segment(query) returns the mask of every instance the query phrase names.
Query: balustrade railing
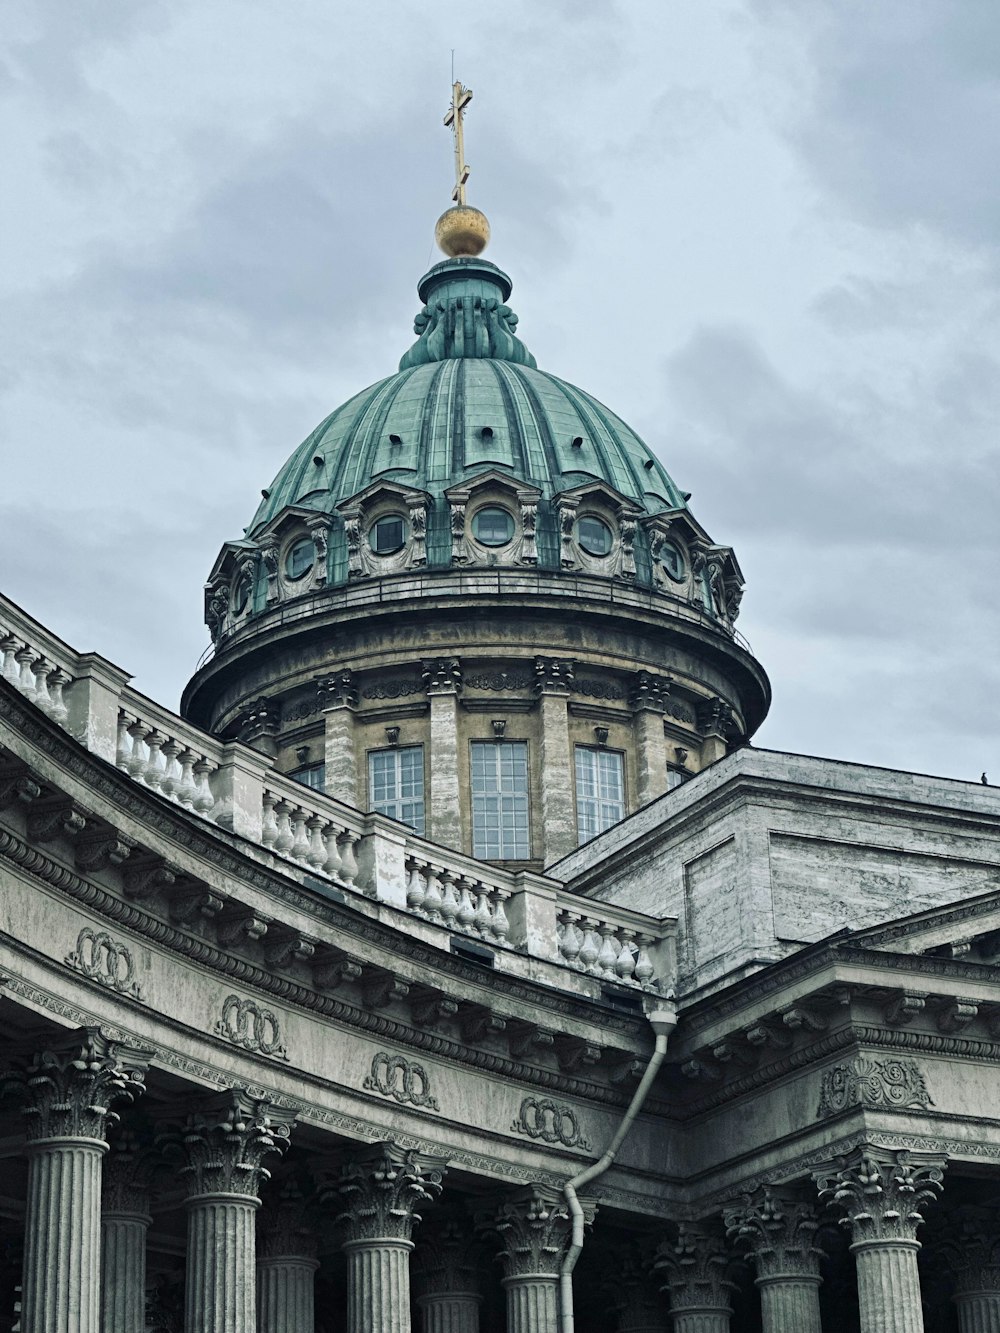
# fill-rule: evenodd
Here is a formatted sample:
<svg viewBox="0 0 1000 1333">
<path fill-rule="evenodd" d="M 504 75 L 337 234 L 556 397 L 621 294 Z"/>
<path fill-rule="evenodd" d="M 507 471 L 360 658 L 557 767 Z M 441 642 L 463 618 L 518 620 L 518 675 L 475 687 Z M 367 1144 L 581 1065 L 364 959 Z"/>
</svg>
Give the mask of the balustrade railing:
<svg viewBox="0 0 1000 1333">
<path fill-rule="evenodd" d="M 507 871 L 428 842 L 381 815 L 368 815 L 277 772 L 271 759 L 237 742 L 221 742 L 130 688 L 128 675 L 95 654 L 78 654 L 0 596 L 0 675 L 87 748 L 145 787 L 196 816 L 246 838 L 309 874 L 408 913 L 422 923 L 487 944 L 501 961 L 519 953 L 546 960 L 602 981 L 639 989 L 669 989 L 675 976 L 674 923 L 567 893 L 558 882 L 543 875 Z"/>
</svg>

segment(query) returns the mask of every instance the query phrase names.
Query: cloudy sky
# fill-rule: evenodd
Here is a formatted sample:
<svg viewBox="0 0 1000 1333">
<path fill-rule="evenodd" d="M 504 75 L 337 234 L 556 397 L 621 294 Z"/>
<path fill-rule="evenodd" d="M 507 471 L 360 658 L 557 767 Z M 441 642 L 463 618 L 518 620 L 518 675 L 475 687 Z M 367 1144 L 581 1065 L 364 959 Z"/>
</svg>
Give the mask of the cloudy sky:
<svg viewBox="0 0 1000 1333">
<path fill-rule="evenodd" d="M 362 386 L 391 372 L 410 341 L 417 279 L 433 260 L 432 224 L 449 199 L 453 159 L 443 119 L 454 47 L 457 75 L 476 92 L 466 127 L 471 199 L 492 219 L 491 258 L 513 275 L 520 331 L 542 367 L 583 386 L 626 418 L 659 454 L 716 540 L 734 544 L 749 582 L 740 626 L 772 677 L 775 700 L 759 744 L 959 777 L 1000 779 L 998 428 L 1000 421 L 1000 4 L 985 0 L 509 0 L 461 5 L 421 0 L 6 0 L 0 76 L 5 152 L 0 279 L 0 588 L 77 648 L 97 650 L 134 673 L 138 687 L 173 707 L 205 644 L 200 588 L 222 541 L 240 534 L 281 462 L 322 417 Z"/>
</svg>

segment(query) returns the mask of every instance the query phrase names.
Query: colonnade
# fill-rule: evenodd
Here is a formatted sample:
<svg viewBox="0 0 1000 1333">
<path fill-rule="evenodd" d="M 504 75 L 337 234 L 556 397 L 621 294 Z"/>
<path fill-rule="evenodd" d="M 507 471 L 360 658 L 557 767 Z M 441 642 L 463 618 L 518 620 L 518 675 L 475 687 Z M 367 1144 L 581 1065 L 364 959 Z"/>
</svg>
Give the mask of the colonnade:
<svg viewBox="0 0 1000 1333">
<path fill-rule="evenodd" d="M 94 1028 L 63 1034 L 22 1059 L 3 1080 L 21 1093 L 29 1152 L 20 1333 L 141 1333 L 145 1325 L 146 1247 L 153 1173 L 166 1161 L 183 1187 L 186 1204 L 185 1329 L 194 1333 L 313 1333 L 317 1243 L 306 1200 L 290 1177 L 259 1218 L 261 1185 L 289 1143 L 290 1125 L 280 1110 L 238 1088 L 192 1100 L 187 1115 L 159 1126 L 155 1148 L 116 1123 L 123 1109 L 142 1093 L 149 1053 L 114 1044 Z M 816 1171 L 813 1191 L 764 1188 L 733 1202 L 720 1217 L 682 1225 L 637 1267 L 616 1266 L 615 1298 L 608 1303 L 619 1333 L 663 1333 L 668 1319 L 655 1288 L 668 1288 L 673 1333 L 731 1333 L 734 1257 L 741 1254 L 754 1268 L 765 1333 L 821 1333 L 819 1206 L 831 1205 L 849 1233 L 856 1261 L 861 1333 L 922 1333 L 917 1231 L 943 1187 L 944 1158 L 865 1147 Z M 420 1151 L 384 1141 L 347 1152 L 316 1195 L 325 1217 L 337 1223 L 347 1270 L 346 1333 L 410 1333 L 411 1321 L 410 1267 L 421 1279 L 416 1307 L 425 1333 L 480 1333 L 480 1275 L 494 1253 L 502 1264 L 507 1333 L 555 1333 L 559 1325 L 559 1273 L 571 1229 L 562 1193 L 550 1186 L 526 1185 L 478 1199 L 475 1215 L 438 1205 L 447 1162 Z M 1000 1246 L 992 1211 L 965 1206 L 940 1241 L 955 1279 L 955 1304 L 960 1333 L 1000 1333 Z"/>
</svg>

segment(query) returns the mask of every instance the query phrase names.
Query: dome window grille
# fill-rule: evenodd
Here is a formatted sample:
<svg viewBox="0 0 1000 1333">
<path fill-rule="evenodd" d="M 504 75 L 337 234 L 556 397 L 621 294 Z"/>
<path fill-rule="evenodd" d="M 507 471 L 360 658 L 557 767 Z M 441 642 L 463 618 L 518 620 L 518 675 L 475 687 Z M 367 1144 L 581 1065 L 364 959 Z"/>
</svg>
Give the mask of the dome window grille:
<svg viewBox="0 0 1000 1333">
<path fill-rule="evenodd" d="M 613 534 L 610 526 L 601 519 L 594 516 L 585 516 L 580 519 L 578 525 L 578 540 L 581 548 L 588 554 L 594 557 L 606 557 L 611 553 L 613 542 Z"/>
<path fill-rule="evenodd" d="M 486 546 L 497 547 L 507 544 L 514 535 L 514 519 L 507 510 L 497 506 L 491 506 L 480 509 L 475 515 L 473 521 L 473 532 L 477 541 Z"/>
<path fill-rule="evenodd" d="M 311 538 L 304 538 L 295 542 L 288 551 L 285 563 L 286 576 L 291 580 L 296 581 L 304 577 L 311 569 L 315 560 L 315 547 Z"/>
<path fill-rule="evenodd" d="M 379 555 L 391 555 L 401 550 L 405 543 L 406 535 L 405 521 L 401 515 L 388 515 L 380 518 L 373 524 L 369 532 L 369 543 L 373 551 Z"/>
</svg>

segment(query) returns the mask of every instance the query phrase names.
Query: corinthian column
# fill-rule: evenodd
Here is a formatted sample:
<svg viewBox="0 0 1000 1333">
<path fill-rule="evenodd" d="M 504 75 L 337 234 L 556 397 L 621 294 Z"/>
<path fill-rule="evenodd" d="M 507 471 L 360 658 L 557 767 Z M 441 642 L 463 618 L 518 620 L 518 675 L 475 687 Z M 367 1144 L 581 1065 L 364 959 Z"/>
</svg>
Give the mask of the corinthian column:
<svg viewBox="0 0 1000 1333">
<path fill-rule="evenodd" d="M 424 660 L 422 674 L 429 701 L 430 714 L 429 797 L 427 804 L 427 833 L 434 841 L 459 851 L 463 850 L 462 809 L 458 757 L 458 696 L 462 689 L 461 666 L 458 658 L 438 658 Z"/>
<path fill-rule="evenodd" d="M 179 1174 L 187 1189 L 187 1242 L 185 1288 L 185 1326 L 189 1333 L 247 1333 L 255 1328 L 255 1213 L 259 1206 L 259 1184 L 270 1175 L 262 1164 L 266 1156 L 284 1151 L 290 1134 L 286 1116 L 280 1120 L 267 1103 L 256 1101 L 243 1091 L 232 1090 L 208 1099 L 181 1126 L 164 1135 L 165 1149 L 180 1160 Z"/>
<path fill-rule="evenodd" d="M 680 1225 L 677 1242 L 666 1242 L 659 1248 L 655 1268 L 665 1274 L 669 1290 L 674 1333 L 729 1333 L 733 1284 L 728 1278 L 731 1261 L 721 1229 L 706 1223 Z"/>
<path fill-rule="evenodd" d="M 479 1333 L 482 1296 L 479 1287 L 479 1274 L 483 1248 L 472 1232 L 470 1220 L 464 1213 L 453 1210 L 446 1213 L 436 1213 L 431 1222 L 423 1224 L 413 1258 L 418 1290 L 417 1305 L 421 1313 L 422 1333 Z"/>
<path fill-rule="evenodd" d="M 843 1208 L 852 1238 L 851 1250 L 856 1257 L 861 1333 L 924 1333 L 917 1260 L 919 1245 L 915 1233 L 923 1221 L 922 1209 L 935 1199 L 941 1189 L 946 1158 L 921 1154 L 866 1148 L 815 1173 L 821 1199 Z"/>
<path fill-rule="evenodd" d="M 966 1204 L 937 1216 L 932 1238 L 927 1238 L 928 1249 L 943 1263 L 954 1280 L 954 1299 L 960 1333 L 1000 1333 L 1000 1209 L 995 1205 Z"/>
<path fill-rule="evenodd" d="M 305 1201 L 295 1182 L 289 1179 L 274 1204 L 266 1200 L 259 1219 L 257 1273 L 257 1333 L 311 1333 L 314 1328 L 314 1276 L 318 1267 L 316 1238 L 308 1226 Z"/>
<path fill-rule="evenodd" d="M 811 1206 L 794 1197 L 766 1187 L 727 1209 L 725 1219 L 729 1237 L 749 1252 L 756 1267 L 756 1285 L 760 1289 L 763 1333 L 822 1333 L 818 1293 L 821 1280 L 819 1266 L 821 1252 L 812 1244 L 819 1223 Z"/>
<path fill-rule="evenodd" d="M 543 776 L 541 805 L 544 861 L 548 863 L 559 859 L 575 849 L 578 844 L 577 828 L 574 813 L 575 782 L 573 768 L 573 755 L 570 743 L 568 704 L 571 686 L 574 678 L 574 666 L 572 662 L 539 657 L 535 662 L 535 683 L 540 721 L 539 765 Z"/>
<path fill-rule="evenodd" d="M 429 1203 L 440 1193 L 446 1161 L 384 1141 L 357 1152 L 342 1168 L 335 1190 L 343 1210 L 337 1220 L 345 1227 L 346 1237 L 343 1246 L 348 1268 L 348 1303 L 346 1333 L 411 1333 L 409 1260 L 414 1226 L 420 1222 L 419 1206 Z"/>
<path fill-rule="evenodd" d="M 104 1165 L 101 1224 L 101 1333 L 142 1333 L 145 1328 L 146 1275 L 146 1238 L 151 1219 L 149 1208 L 149 1188 L 154 1159 L 135 1133 L 127 1130 L 116 1134 Z"/>
<path fill-rule="evenodd" d="M 505 1196 L 492 1213 L 479 1215 L 481 1228 L 498 1233 L 503 1244 L 499 1255 L 504 1271 L 503 1286 L 506 1293 L 507 1333 L 556 1333 L 559 1316 L 559 1272 L 571 1235 L 571 1223 L 562 1192 L 547 1186 L 532 1184 Z M 594 1206 L 581 1200 L 588 1224 L 594 1218 Z"/>
<path fill-rule="evenodd" d="M 99 1333 L 100 1303 L 101 1176 L 107 1128 L 119 1119 L 111 1103 L 131 1101 L 144 1090 L 143 1079 L 150 1052 L 133 1050 L 107 1041 L 95 1027 L 57 1035 L 46 1049 L 28 1058 L 17 1071 L 3 1079 L 22 1094 L 27 1127 L 28 1168 L 21 1323 L 22 1333 Z"/>
</svg>

